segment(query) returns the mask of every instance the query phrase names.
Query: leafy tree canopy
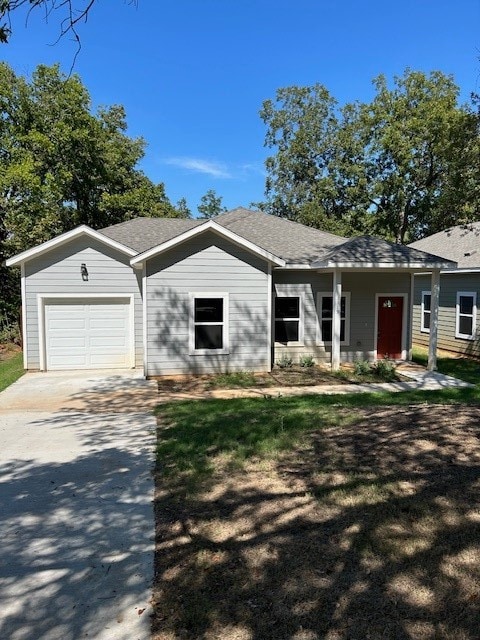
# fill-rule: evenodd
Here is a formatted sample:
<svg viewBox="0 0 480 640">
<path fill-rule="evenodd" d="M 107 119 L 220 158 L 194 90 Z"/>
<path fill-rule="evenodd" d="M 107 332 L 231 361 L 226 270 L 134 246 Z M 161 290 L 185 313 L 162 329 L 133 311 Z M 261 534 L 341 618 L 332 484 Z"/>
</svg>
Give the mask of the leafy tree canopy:
<svg viewBox="0 0 480 640">
<path fill-rule="evenodd" d="M 7 64 L 0 63 L 0 265 L 5 257 L 51 238 L 80 224 L 86 224 L 97 229 L 138 216 L 171 217 L 185 216 L 187 212 L 178 210 L 168 201 L 163 184 L 154 184 L 136 167 L 144 153 L 144 139 L 127 137 L 125 112 L 122 106 L 111 106 L 92 113 L 89 93 L 77 75 L 65 77 L 56 66 L 38 66 L 30 80 L 16 74 Z M 0 274 L 4 287 L 9 271 L 3 269 Z"/>
<path fill-rule="evenodd" d="M 197 207 L 201 217 L 206 218 L 211 218 L 216 216 L 223 212 L 227 211 L 226 207 L 222 206 L 222 196 L 217 196 L 215 190 L 210 189 L 201 198 L 200 204 Z"/>
<path fill-rule="evenodd" d="M 427 74 L 407 70 L 402 77 L 395 77 L 393 87 L 389 87 L 384 75 L 374 79 L 375 97 L 370 103 L 339 104 L 322 85 L 278 89 L 275 99 L 264 102 L 260 115 L 267 127 L 265 145 L 276 152 L 267 159 L 266 202 L 261 205 L 264 210 L 333 232 L 346 235 L 373 233 L 398 242 L 408 242 L 451 225 L 473 220 L 480 215 L 479 183 L 480 131 L 479 115 L 470 106 L 458 106 L 458 88 L 450 77 L 438 72 Z"/>
</svg>

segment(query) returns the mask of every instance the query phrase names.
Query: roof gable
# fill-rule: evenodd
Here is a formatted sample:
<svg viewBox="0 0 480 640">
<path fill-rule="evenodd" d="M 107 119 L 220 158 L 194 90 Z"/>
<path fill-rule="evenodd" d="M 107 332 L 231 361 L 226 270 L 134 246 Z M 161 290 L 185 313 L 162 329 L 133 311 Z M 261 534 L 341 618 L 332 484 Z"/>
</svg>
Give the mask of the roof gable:
<svg viewBox="0 0 480 640">
<path fill-rule="evenodd" d="M 212 219 L 195 226 L 181 234 L 174 237 L 132 258 L 130 262 L 132 266 L 138 266 L 147 260 L 160 254 L 207 231 L 211 231 L 228 240 L 234 244 L 243 248 L 251 253 L 264 259 L 268 262 L 272 263 L 278 266 L 285 266 L 285 261 L 279 257 L 260 247 L 241 236 L 222 226 Z"/>
<path fill-rule="evenodd" d="M 48 252 L 53 249 L 73 241 L 78 238 L 86 236 L 96 240 L 129 256 L 133 256 L 137 253 L 133 249 L 113 239 L 109 238 L 85 225 L 83 225 L 74 229 L 12 257 L 6 260 L 6 266 L 13 266 L 24 263 L 43 254 Z"/>
</svg>

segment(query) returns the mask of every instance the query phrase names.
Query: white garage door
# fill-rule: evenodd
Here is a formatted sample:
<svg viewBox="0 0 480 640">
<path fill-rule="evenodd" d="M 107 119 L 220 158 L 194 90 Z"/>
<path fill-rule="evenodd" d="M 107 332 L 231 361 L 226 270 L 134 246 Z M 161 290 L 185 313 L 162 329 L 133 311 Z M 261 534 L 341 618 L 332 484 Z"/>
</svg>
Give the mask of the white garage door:
<svg viewBox="0 0 480 640">
<path fill-rule="evenodd" d="M 45 334 L 46 362 L 48 370 L 75 369 L 124 368 L 133 366 L 133 341 L 131 336 L 130 315 L 130 300 L 122 299 L 65 299 L 45 302 Z"/>
</svg>

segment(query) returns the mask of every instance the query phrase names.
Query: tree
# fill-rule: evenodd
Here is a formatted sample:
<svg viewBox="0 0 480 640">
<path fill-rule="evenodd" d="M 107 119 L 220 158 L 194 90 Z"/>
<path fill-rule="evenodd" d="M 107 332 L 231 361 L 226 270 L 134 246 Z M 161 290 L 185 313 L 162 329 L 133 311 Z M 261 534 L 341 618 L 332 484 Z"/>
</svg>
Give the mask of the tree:
<svg viewBox="0 0 480 640">
<path fill-rule="evenodd" d="M 11 20 L 12 14 L 24 9 L 28 16 L 32 10 L 42 10 L 46 21 L 55 13 L 59 14 L 60 27 L 59 30 L 59 39 L 68 34 L 72 35 L 74 39 L 80 46 L 80 39 L 77 30 L 78 25 L 82 22 L 86 22 L 96 0 L 0 0 L 0 20 L 3 21 L 0 25 L 0 43 L 7 43 L 12 33 Z M 137 4 L 137 0 L 130 0 L 130 4 Z"/>
<path fill-rule="evenodd" d="M 469 107 L 457 105 L 458 89 L 451 78 L 439 72 L 428 75 L 407 70 L 403 77 L 396 77 L 390 90 L 383 75 L 374 80 L 376 95 L 371 103 L 356 103 L 340 106 L 323 86 L 283 88 L 277 92 L 275 101 L 266 100 L 260 115 L 267 126 L 265 145 L 276 150 L 276 154 L 267 159 L 266 202 L 262 206 L 266 211 L 342 234 L 373 233 L 398 242 L 407 242 L 437 230 L 443 226 L 473 219 L 480 212 L 478 196 L 478 154 L 479 150 L 478 117 Z M 466 181 L 472 188 L 463 188 Z"/>
<path fill-rule="evenodd" d="M 186 199 L 183 197 L 176 203 L 176 208 L 179 213 L 179 217 L 186 218 L 190 218 L 191 216 L 191 211 L 188 206 Z"/>
<path fill-rule="evenodd" d="M 1 63 L 0 69 L 0 264 L 6 257 L 84 223 L 96 229 L 140 215 L 177 217 L 182 214 L 172 206 L 165 194 L 164 184 L 153 184 L 136 166 L 144 154 L 145 142 L 140 138 L 131 138 L 126 135 L 127 124 L 123 107 L 114 106 L 92 113 L 89 93 L 76 75 L 65 77 L 57 67 L 38 66 L 30 81 L 16 74 L 8 65 Z M 3 268 L 0 274 L 3 302 L 12 297 L 10 293 L 3 293 L 12 272 Z"/>
<path fill-rule="evenodd" d="M 198 206 L 198 211 L 203 218 L 210 218 L 214 217 L 227 210 L 222 204 L 222 196 L 217 196 L 215 190 L 210 189 L 201 198 L 200 204 Z"/>
</svg>

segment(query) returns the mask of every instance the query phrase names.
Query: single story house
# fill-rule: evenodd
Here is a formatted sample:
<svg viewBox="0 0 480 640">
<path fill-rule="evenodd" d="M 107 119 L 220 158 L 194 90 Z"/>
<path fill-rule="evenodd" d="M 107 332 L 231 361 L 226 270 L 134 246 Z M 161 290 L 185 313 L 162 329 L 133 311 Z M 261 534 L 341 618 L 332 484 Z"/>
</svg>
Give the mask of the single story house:
<svg viewBox="0 0 480 640">
<path fill-rule="evenodd" d="M 408 245 L 412 248 L 430 252 L 457 263 L 457 267 L 441 270 L 441 288 L 439 304 L 438 347 L 464 355 L 480 357 L 480 320 L 477 310 L 477 303 L 480 298 L 480 222 L 452 227 Z M 429 275 L 419 273 L 415 275 L 413 329 L 413 343 L 428 346 L 430 334 L 431 296 Z"/>
<path fill-rule="evenodd" d="M 97 231 L 83 225 L 7 260 L 7 266 L 21 266 L 21 279 L 25 368 L 29 370 L 80 369 L 141 367 L 147 376 L 244 370 L 266 371 L 284 355 L 297 361 L 304 355 L 312 355 L 317 362 L 330 362 L 335 370 L 342 361 L 383 358 L 408 359 L 410 353 L 413 273 L 426 271 L 434 282 L 440 271 L 457 265 L 426 252 L 367 236 L 347 239 L 263 213 L 238 208 L 209 220 L 138 218 Z M 431 367 L 435 367 L 435 334 L 430 332 Z"/>
</svg>

